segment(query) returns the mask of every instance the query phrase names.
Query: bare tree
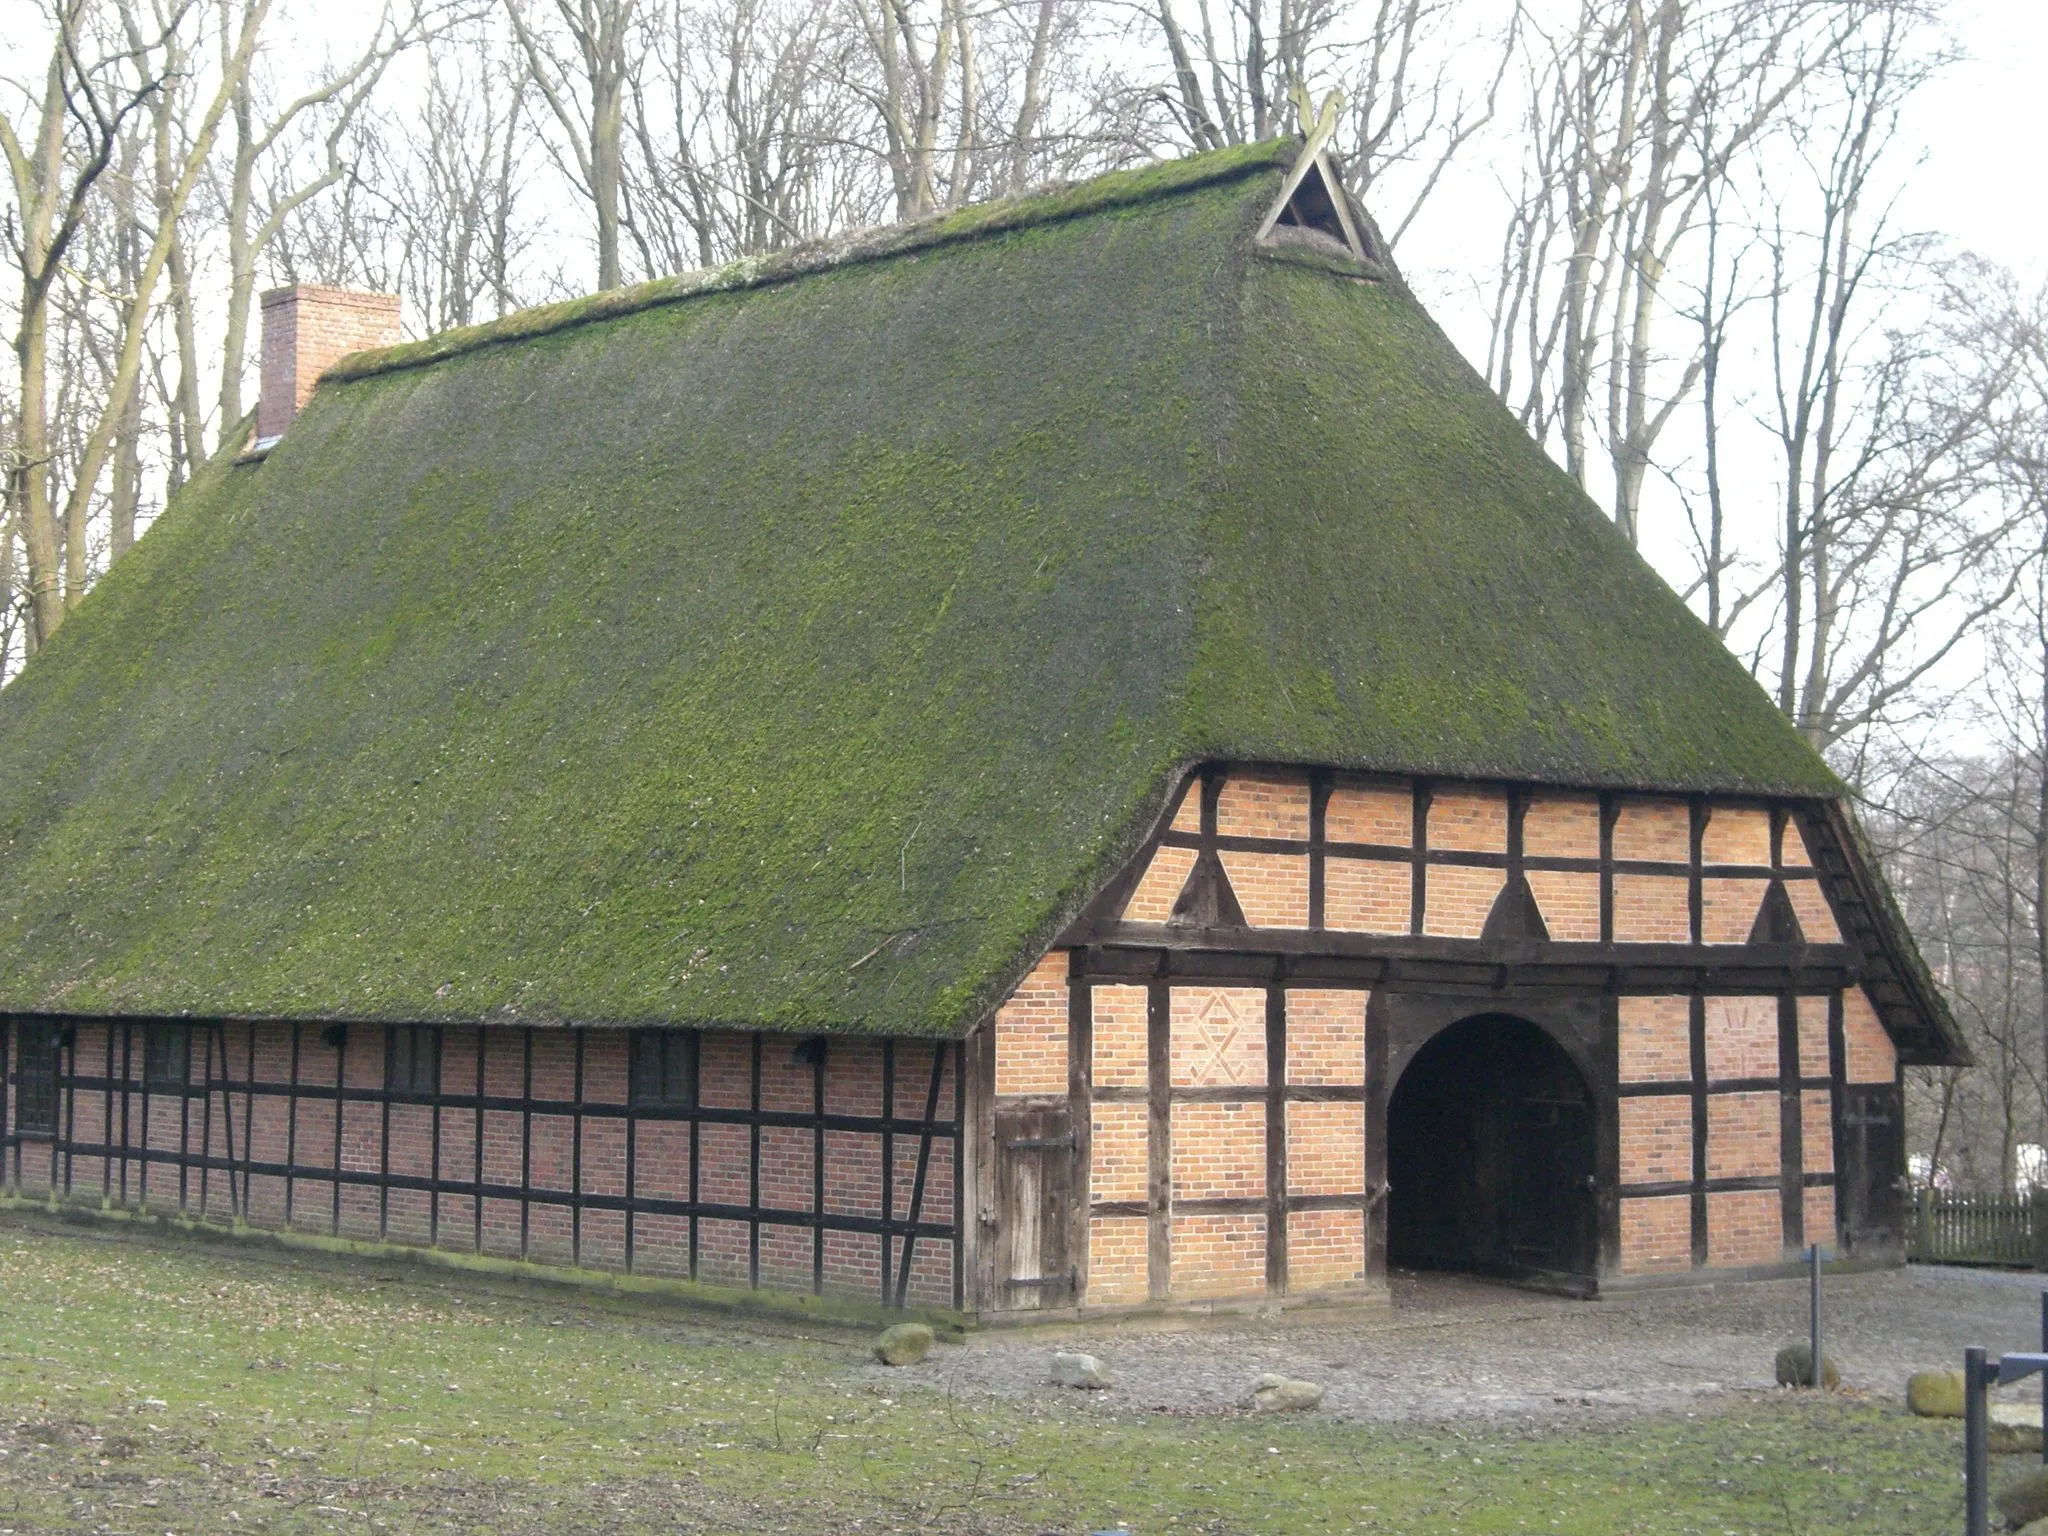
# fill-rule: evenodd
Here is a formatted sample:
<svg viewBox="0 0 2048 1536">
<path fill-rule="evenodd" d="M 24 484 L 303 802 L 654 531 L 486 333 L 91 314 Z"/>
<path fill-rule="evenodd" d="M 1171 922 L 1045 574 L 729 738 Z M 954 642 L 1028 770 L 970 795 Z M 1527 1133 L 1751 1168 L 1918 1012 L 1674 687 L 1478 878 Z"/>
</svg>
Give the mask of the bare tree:
<svg viewBox="0 0 2048 1536">
<path fill-rule="evenodd" d="M 875 69 L 866 89 L 881 132 L 881 156 L 891 179 L 898 219 L 911 220 L 966 200 L 968 193 L 967 167 L 976 143 L 980 113 L 974 31 L 965 0 L 935 0 L 929 11 L 912 0 L 848 0 Z M 942 171 L 940 135 L 956 73 L 953 145 Z"/>
<path fill-rule="evenodd" d="M 629 45 L 638 0 L 552 0 L 552 25 L 546 21 L 544 0 L 503 0 L 530 77 L 560 128 L 575 181 L 592 206 L 598 259 L 598 288 L 607 290 L 622 284 L 621 223 L 625 107 L 631 74 Z"/>
<path fill-rule="evenodd" d="M 51 298 L 71 246 L 87 221 L 94 189 L 112 162 L 128 120 L 161 91 L 178 56 L 178 37 L 192 7 L 189 2 L 165 15 L 152 45 L 135 56 L 90 34 L 87 0 L 54 0 L 47 14 L 51 40 L 39 98 L 28 104 L 34 119 L 0 110 L 0 149 L 9 164 L 17 219 L 8 232 L 20 289 L 13 342 L 19 391 L 13 449 L 8 465 L 8 514 L 26 557 L 32 622 L 30 645 L 47 640 L 62 622 L 65 599 L 59 563 L 63 530 L 52 502 L 51 408 L 48 347 Z M 108 417 L 118 420 L 126 401 L 109 401 Z M 151 249 L 159 268 L 164 257 Z"/>
<path fill-rule="evenodd" d="M 259 269 L 280 229 L 298 210 L 342 181 L 350 173 L 349 132 L 365 109 L 392 59 L 420 35 L 428 18 L 418 0 L 401 16 L 387 2 L 363 50 L 344 66 L 327 71 L 307 89 L 279 106 L 265 105 L 266 82 L 254 71 L 244 73 L 232 95 L 230 151 L 215 177 L 228 265 L 217 415 L 220 431 L 230 431 L 243 417 L 249 331 Z M 311 126 L 312 155 L 292 156 L 293 136 Z M 225 21 L 230 0 L 218 0 Z"/>
<path fill-rule="evenodd" d="M 1810 74 L 1839 49 L 1863 8 L 1808 0 L 1657 0 L 1582 0 L 1571 25 L 1552 28 L 1524 15 L 1528 156 L 1497 293 L 1489 372 L 1501 383 L 1513 379 L 1508 353 L 1519 350 L 1528 379 L 1520 409 L 1533 428 L 1556 431 L 1568 471 L 1592 490 L 1594 455 L 1604 442 L 1615 520 L 1632 542 L 1638 537 L 1644 489 L 1660 438 L 1706 366 L 1698 350 L 1674 356 L 1664 352 L 1667 275 L 1699 227 L 1705 202 L 1741 156 L 1792 109 Z M 1542 272 L 1554 262 L 1563 277 L 1546 291 Z"/>
</svg>

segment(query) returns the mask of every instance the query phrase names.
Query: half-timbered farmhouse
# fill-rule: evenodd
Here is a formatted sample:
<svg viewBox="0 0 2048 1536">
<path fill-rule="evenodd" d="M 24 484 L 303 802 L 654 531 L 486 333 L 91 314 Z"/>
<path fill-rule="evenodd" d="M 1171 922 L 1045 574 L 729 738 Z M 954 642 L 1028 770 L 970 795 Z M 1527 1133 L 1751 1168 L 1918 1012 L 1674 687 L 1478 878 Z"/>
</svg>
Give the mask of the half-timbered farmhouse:
<svg viewBox="0 0 2048 1536">
<path fill-rule="evenodd" d="M 1322 154 L 1296 141 L 1227 151 L 397 346 L 393 301 L 308 287 L 266 297 L 262 408 L 245 446 L 206 469 L 0 697 L 0 1010 L 6 1013 L 5 1179 L 10 1196 L 680 1280 L 1001 1314 L 1373 1297 L 1391 1264 L 1456 1267 L 1593 1288 L 1778 1270 L 1807 1242 L 1882 1261 L 1899 1246 L 1902 1067 L 1958 1061 L 1962 1049 L 1828 772 L 1741 668 L 1490 395 L 1408 293 Z"/>
</svg>

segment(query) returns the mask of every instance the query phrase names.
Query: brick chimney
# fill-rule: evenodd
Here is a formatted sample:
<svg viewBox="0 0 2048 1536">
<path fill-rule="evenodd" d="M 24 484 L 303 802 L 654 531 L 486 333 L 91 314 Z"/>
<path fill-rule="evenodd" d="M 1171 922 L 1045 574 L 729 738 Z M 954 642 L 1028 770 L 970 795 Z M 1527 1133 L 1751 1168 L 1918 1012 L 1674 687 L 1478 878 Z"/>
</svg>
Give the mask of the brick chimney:
<svg viewBox="0 0 2048 1536">
<path fill-rule="evenodd" d="M 299 284 L 266 292 L 261 297 L 261 379 L 255 447 L 266 448 L 278 438 L 313 392 L 320 374 L 341 357 L 355 351 L 395 344 L 401 339 L 399 296 L 320 285 Z"/>
</svg>

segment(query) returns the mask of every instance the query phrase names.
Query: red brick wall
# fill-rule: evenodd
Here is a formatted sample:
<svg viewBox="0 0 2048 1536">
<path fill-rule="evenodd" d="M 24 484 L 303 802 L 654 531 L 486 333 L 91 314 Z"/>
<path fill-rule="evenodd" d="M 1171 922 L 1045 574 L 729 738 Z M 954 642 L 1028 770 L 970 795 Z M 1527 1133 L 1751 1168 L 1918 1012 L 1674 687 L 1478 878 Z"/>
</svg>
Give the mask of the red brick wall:
<svg viewBox="0 0 2048 1536">
<path fill-rule="evenodd" d="M 1306 855 L 1224 850 L 1218 854 L 1247 922 L 1254 927 L 1307 928 L 1309 917 L 1309 861 Z"/>
<path fill-rule="evenodd" d="M 1217 803 L 1217 831 L 1224 835 L 1304 840 L 1309 836 L 1310 796 L 1306 779 L 1299 775 L 1280 776 L 1255 772 L 1233 772 L 1225 781 Z"/>
<path fill-rule="evenodd" d="M 1778 1095 L 1774 1092 L 1717 1093 L 1708 1098 L 1707 1176 L 1710 1180 L 1777 1176 L 1780 1166 L 1781 1136 Z"/>
<path fill-rule="evenodd" d="M 1505 793 L 1497 790 L 1459 789 L 1439 789 L 1431 798 L 1427 819 L 1428 846 L 1432 849 L 1495 853 L 1507 852 L 1508 808 Z"/>
<path fill-rule="evenodd" d="M 1686 1181 L 1693 1176 L 1692 1101 L 1688 1094 L 1657 1095 L 1623 1098 L 1618 1103 L 1621 1183 L 1627 1185 Z"/>
<path fill-rule="evenodd" d="M 1777 1263 L 1784 1259 L 1781 1196 L 1776 1190 L 1714 1192 L 1707 1195 L 1708 1264 L 1719 1267 Z"/>
<path fill-rule="evenodd" d="M 1619 1076 L 1622 1083 L 1689 1081 L 1691 1076 L 1690 1035 L 1690 999 L 1680 996 L 1649 997 L 1631 996 L 1619 999 Z"/>
<path fill-rule="evenodd" d="M 1740 945 L 1748 942 L 1769 885 L 1766 879 L 1722 878 L 1705 877 L 1702 881 L 1702 943 L 1721 945 Z"/>
<path fill-rule="evenodd" d="M 319 1025 L 194 1028 L 190 1092 L 145 1092 L 143 1029 L 77 1025 L 67 1147 L 59 1157 L 55 1194 L 228 1220 L 560 1263 L 671 1276 L 691 1274 L 690 1215 L 648 1206 L 690 1201 L 690 1127 L 686 1120 L 632 1116 L 629 1148 L 627 1040 L 623 1031 L 442 1029 L 439 1105 L 387 1097 L 385 1031 L 350 1025 L 339 1053 Z M 699 1101 L 707 1111 L 751 1111 L 759 1109 L 813 1121 L 802 1125 L 698 1124 L 697 1195 L 704 1204 L 742 1209 L 698 1216 L 697 1278 L 781 1289 L 883 1296 L 882 1233 L 828 1229 L 817 1275 L 815 1214 L 878 1223 L 883 1211 L 882 1127 L 825 1129 L 824 1205 L 817 1207 L 816 1069 L 789 1036 L 702 1035 Z M 934 1046 L 915 1041 L 833 1040 L 826 1046 L 826 1114 L 877 1117 L 884 1111 L 885 1058 L 894 1062 L 893 1120 L 923 1122 L 933 1079 Z M 950 1130 L 929 1138 L 904 1130 L 890 1135 L 894 1221 L 909 1224 L 923 1163 L 920 1223 L 952 1228 L 957 1154 Z M 943 1306 L 954 1303 L 954 1239 L 927 1234 L 913 1247 L 906 1300 Z M 34 1145 L 9 1173 L 20 1190 L 51 1193 L 49 1156 Z M 957 1049 L 943 1047 L 936 1124 L 954 1120 Z M 338 1057 L 352 1097 L 342 1105 L 340 1169 L 355 1177 L 337 1182 L 334 1087 Z M 481 1045 L 485 1094 L 515 1106 L 480 1110 L 475 1100 Z M 888 1296 L 894 1297 L 904 1249 L 895 1238 Z M 477 1191 L 479 1118 L 484 1194 Z M 758 1189 L 759 1220 L 746 1216 Z M 632 1231 L 628 1254 L 629 1149 Z"/>
<path fill-rule="evenodd" d="M 1412 866 L 1404 861 L 1356 859 L 1332 855 L 1325 860 L 1325 925 L 1332 930 L 1403 935 L 1410 931 L 1413 884 Z"/>
<path fill-rule="evenodd" d="M 1406 787 L 1337 784 L 1332 789 L 1325 813 L 1325 834 L 1330 841 L 1404 847 L 1413 844 L 1413 792 Z"/>
<path fill-rule="evenodd" d="M 1532 856 L 1582 858 L 1596 858 L 1600 852 L 1600 809 L 1597 797 L 1550 794 L 1533 795 L 1526 808 L 1523 832 L 1525 854 Z"/>
<path fill-rule="evenodd" d="M 1124 920 L 1135 922 L 1165 922 L 1171 917 L 1173 907 L 1193 870 L 1197 857 L 1193 849 L 1174 846 L 1161 846 L 1156 850 L 1122 914 Z"/>
<path fill-rule="evenodd" d="M 1147 1084 L 1149 999 L 1145 987 L 1110 985 L 1091 989 L 1093 1028 L 1093 1059 L 1092 1082 L 1098 1087 L 1144 1088 Z"/>
<path fill-rule="evenodd" d="M 1589 872 L 1533 870 L 1526 876 L 1551 939 L 1560 942 L 1598 942 L 1601 937 L 1600 876 Z"/>
<path fill-rule="evenodd" d="M 1433 936 L 1478 938 L 1506 880 L 1503 870 L 1457 865 L 1433 865 L 1428 869 L 1425 890 L 1425 933 Z"/>
<path fill-rule="evenodd" d="M 1896 1053 L 1872 1003 L 1861 988 L 1852 988 L 1844 993 L 1843 1004 L 1846 1080 L 1851 1083 L 1890 1083 L 1896 1076 Z"/>
<path fill-rule="evenodd" d="M 1064 1095 L 1068 1089 L 1068 960 L 1064 951 L 1054 950 L 1045 956 L 998 1010 L 996 1017 L 996 1094 L 1001 1095 Z"/>
<path fill-rule="evenodd" d="M 261 295 L 261 376 L 257 436 L 266 439 L 280 434 L 311 395 L 322 372 L 339 358 L 355 351 L 394 344 L 400 340 L 400 302 L 398 296 L 301 283 Z"/>
<path fill-rule="evenodd" d="M 1779 1078 L 1778 1005 L 1776 997 L 1759 996 L 1707 997 L 1704 1002 L 1707 1072 L 1710 1080 Z"/>
<path fill-rule="evenodd" d="M 1691 1201 L 1687 1195 L 1623 1198 L 1620 1208 L 1620 1267 L 1624 1275 L 1681 1272 L 1691 1269 Z"/>
</svg>

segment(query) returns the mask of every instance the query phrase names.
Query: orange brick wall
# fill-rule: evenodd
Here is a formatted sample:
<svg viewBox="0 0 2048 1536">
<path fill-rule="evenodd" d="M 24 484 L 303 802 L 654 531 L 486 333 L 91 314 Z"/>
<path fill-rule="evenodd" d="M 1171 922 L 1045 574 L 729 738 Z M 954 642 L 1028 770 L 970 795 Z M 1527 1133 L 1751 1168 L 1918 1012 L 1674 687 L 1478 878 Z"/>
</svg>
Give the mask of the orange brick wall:
<svg viewBox="0 0 2048 1536">
<path fill-rule="evenodd" d="M 1306 840 L 1309 834 L 1310 795 L 1306 780 L 1239 772 L 1228 776 L 1220 793 L 1217 811 L 1217 830 L 1222 835 Z"/>
<path fill-rule="evenodd" d="M 1338 785 L 1333 788 L 1325 810 L 1325 834 L 1331 841 L 1410 847 L 1413 840 L 1413 793 L 1406 788 Z"/>
<path fill-rule="evenodd" d="M 1691 1076 L 1689 999 L 1682 997 L 1631 997 L 1619 998 L 1619 1073 L 1621 1082 L 1689 1081 Z"/>
<path fill-rule="evenodd" d="M 1265 1104 L 1174 1103 L 1171 1110 L 1171 1161 L 1175 1200 L 1258 1198 L 1265 1194 Z"/>
<path fill-rule="evenodd" d="M 1781 1262 L 1784 1248 L 1780 1196 L 1777 1190 L 1714 1192 L 1707 1196 L 1708 1259 L 1712 1266 L 1730 1266 Z"/>
<path fill-rule="evenodd" d="M 1161 846 L 1156 851 L 1124 909 L 1123 920 L 1135 922 L 1165 922 L 1171 917 L 1173 907 L 1193 870 L 1197 857 L 1195 850 L 1173 846 Z"/>
<path fill-rule="evenodd" d="M 1364 1082 L 1364 1018 L 1368 997 L 1365 992 L 1298 988 L 1286 993 L 1286 1079 L 1292 1085 L 1356 1085 Z"/>
<path fill-rule="evenodd" d="M 1795 821 L 1788 819 L 1785 825 L 1782 842 L 1782 864 L 1788 868 L 1810 868 L 1812 862 L 1804 839 Z"/>
<path fill-rule="evenodd" d="M 1432 795 L 1427 814 L 1427 845 L 1433 849 L 1497 853 L 1506 853 L 1508 812 L 1506 795 L 1498 791 L 1442 789 Z"/>
<path fill-rule="evenodd" d="M 1866 993 L 1861 988 L 1851 988 L 1844 993 L 1844 1031 L 1846 1080 L 1852 1083 L 1890 1083 L 1897 1073 L 1895 1051 Z"/>
<path fill-rule="evenodd" d="M 1412 904 L 1412 866 L 1406 863 L 1329 856 L 1325 862 L 1325 926 L 1333 930 L 1405 935 L 1410 931 Z"/>
<path fill-rule="evenodd" d="M 1148 1109 L 1143 1103 L 1108 1102 L 1092 1105 L 1091 1186 L 1092 1199 L 1098 1202 L 1142 1202 L 1148 1198 Z"/>
<path fill-rule="evenodd" d="M 1353 1102 L 1295 1102 L 1287 1105 L 1287 1192 L 1295 1196 L 1358 1194 L 1364 1187 L 1364 1105 Z"/>
<path fill-rule="evenodd" d="M 1710 1082 L 1747 1078 L 1775 1078 L 1779 1077 L 1778 1004 L 1775 997 L 1741 996 L 1733 997 L 1707 997 L 1704 1003 L 1707 1074 Z"/>
<path fill-rule="evenodd" d="M 1434 936 L 1477 938 L 1506 880 L 1503 870 L 1452 865 L 1431 865 L 1426 876 L 1424 933 Z"/>
<path fill-rule="evenodd" d="M 1176 1214 L 1171 1223 L 1170 1291 L 1175 1296 L 1193 1299 L 1256 1296 L 1264 1293 L 1266 1257 L 1264 1213 Z"/>
<path fill-rule="evenodd" d="M 1797 999 L 1800 1076 L 1810 1078 L 1827 1077 L 1831 1071 L 1828 1039 L 1829 997 L 1823 996 L 1803 996 Z"/>
<path fill-rule="evenodd" d="M 1778 1094 L 1758 1092 L 1710 1095 L 1707 1100 L 1707 1178 L 1712 1179 L 1776 1176 L 1779 1172 L 1781 1143 Z"/>
<path fill-rule="evenodd" d="M 1689 1196 L 1677 1196 L 1623 1198 L 1620 1204 L 1620 1266 L 1624 1274 L 1683 1272 L 1691 1268 L 1691 1210 Z"/>
<path fill-rule="evenodd" d="M 1830 905 L 1818 881 L 1813 879 L 1787 879 L 1785 887 L 1803 934 L 1808 942 L 1832 944 L 1841 942 L 1840 930 L 1834 919 Z"/>
<path fill-rule="evenodd" d="M 1734 864 L 1762 867 L 1770 864 L 1769 813 L 1761 808 L 1722 806 L 1711 808 L 1702 842 L 1703 862 L 1709 865 Z"/>
<path fill-rule="evenodd" d="M 1092 988 L 1093 1049 L 1092 1054 L 1092 1083 L 1097 1087 L 1146 1087 L 1148 1062 L 1148 995 L 1145 987 L 1110 985 Z"/>
<path fill-rule="evenodd" d="M 1686 878 L 1620 873 L 1614 879 L 1614 939 L 1620 943 L 1686 943 L 1690 942 L 1689 887 Z"/>
<path fill-rule="evenodd" d="M 1709 944 L 1736 945 L 1747 943 L 1769 885 L 1766 879 L 1723 879 L 1708 877 L 1702 879 L 1702 942 Z"/>
<path fill-rule="evenodd" d="M 1594 796 L 1543 795 L 1532 796 L 1525 810 L 1523 831 L 1524 851 L 1527 856 L 1593 858 L 1599 856 L 1599 800 Z"/>
<path fill-rule="evenodd" d="M 1624 799 L 1621 803 L 1613 834 L 1613 849 L 1616 859 L 1686 863 L 1690 862 L 1690 811 L 1684 801 Z"/>
<path fill-rule="evenodd" d="M 1801 1095 L 1802 1168 L 1804 1174 L 1821 1174 L 1834 1172 L 1830 1094 L 1826 1091 L 1805 1091 Z"/>
<path fill-rule="evenodd" d="M 1174 1087 L 1225 1086 L 1263 1086 L 1266 1081 L 1265 1034 L 1265 994 L 1261 989 L 1174 987 L 1170 1003 L 1171 1080 Z"/>
<path fill-rule="evenodd" d="M 1200 779 L 1190 779 L 1186 784 L 1170 825 L 1174 831 L 1198 835 L 1201 825 L 1202 786 Z"/>
<path fill-rule="evenodd" d="M 1065 1095 L 1068 1090 L 1068 960 L 1066 952 L 1055 950 L 1042 959 L 997 1012 L 995 1024 L 996 1064 L 996 1093 L 1000 1095 Z"/>
<path fill-rule="evenodd" d="M 1309 861 L 1306 854 L 1300 855 L 1224 850 L 1218 855 L 1248 923 L 1256 927 L 1307 928 L 1309 918 Z"/>
<path fill-rule="evenodd" d="M 1679 1094 L 1622 1098 L 1619 1103 L 1620 1178 L 1624 1185 L 1684 1181 L 1692 1178 L 1692 1102 L 1689 1095 Z"/>
<path fill-rule="evenodd" d="M 1356 1286 L 1364 1281 L 1363 1212 L 1353 1210 L 1292 1211 L 1288 1218 L 1288 1281 L 1290 1293 L 1298 1294 Z"/>
<path fill-rule="evenodd" d="M 1148 1224 L 1145 1217 L 1095 1217 L 1089 1222 L 1089 1267 L 1086 1298 L 1093 1305 L 1124 1305 L 1144 1302 L 1149 1295 Z"/>
<path fill-rule="evenodd" d="M 1817 1186 L 1803 1189 L 1804 1235 L 1808 1243 L 1818 1243 L 1825 1247 L 1837 1242 L 1835 1190 L 1830 1186 Z"/>
<path fill-rule="evenodd" d="M 1588 872 L 1531 870 L 1526 876 L 1552 940 L 1563 942 L 1597 942 L 1601 939 L 1599 875 Z"/>
</svg>

